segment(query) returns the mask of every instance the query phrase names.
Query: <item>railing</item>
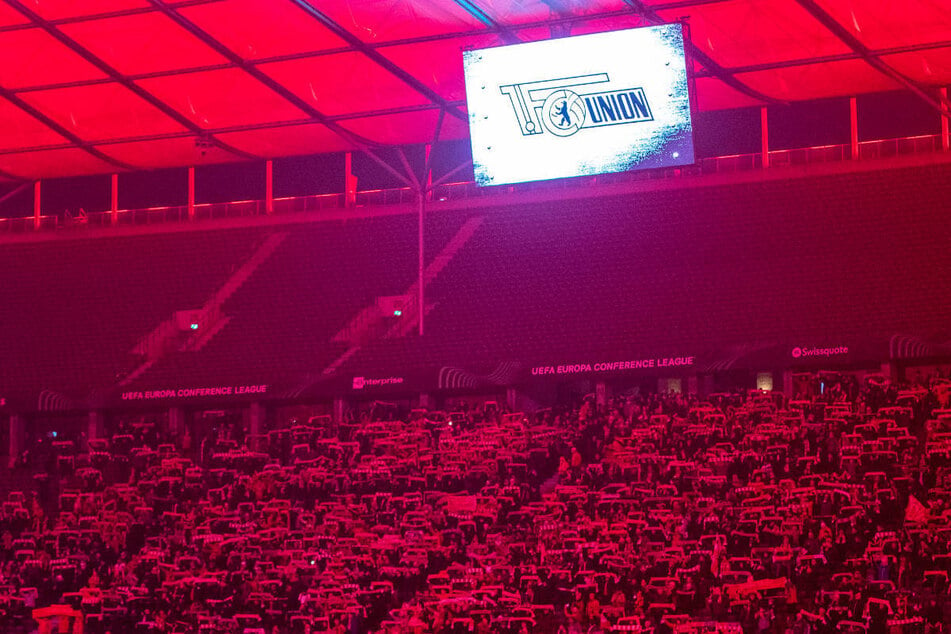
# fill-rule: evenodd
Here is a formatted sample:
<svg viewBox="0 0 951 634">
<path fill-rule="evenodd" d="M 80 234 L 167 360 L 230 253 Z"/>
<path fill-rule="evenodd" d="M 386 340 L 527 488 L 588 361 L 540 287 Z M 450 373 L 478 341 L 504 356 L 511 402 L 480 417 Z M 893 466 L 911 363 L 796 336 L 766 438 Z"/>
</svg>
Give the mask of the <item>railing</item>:
<svg viewBox="0 0 951 634">
<path fill-rule="evenodd" d="M 450 183 L 434 187 L 431 200 L 438 202 L 462 200 L 538 190 L 586 188 L 596 184 L 630 183 L 693 176 L 751 171 L 762 168 L 762 153 L 752 153 L 699 159 L 696 164 L 682 167 L 607 174 L 584 178 L 500 186 L 480 187 L 471 182 Z M 32 216 L 16 218 L 0 218 L 0 234 L 113 226 L 113 213 L 108 211 L 87 213 L 84 218 L 72 218 L 49 215 L 40 216 L 38 221 Z M 858 160 L 864 160 L 939 152 L 944 150 L 942 135 L 924 135 L 912 137 L 867 141 L 858 143 Z M 851 160 L 849 144 L 769 151 L 768 155 L 770 167 L 778 167 L 836 162 Z M 183 205 L 117 211 L 114 225 L 127 226 L 190 222 L 188 207 Z M 287 214 L 344 209 L 347 203 L 344 192 L 273 199 L 273 214 Z M 194 206 L 194 221 L 266 215 L 265 202 L 260 200 L 199 204 Z M 415 194 L 410 187 L 361 191 L 356 193 L 355 206 L 377 206 L 413 203 Z"/>
</svg>

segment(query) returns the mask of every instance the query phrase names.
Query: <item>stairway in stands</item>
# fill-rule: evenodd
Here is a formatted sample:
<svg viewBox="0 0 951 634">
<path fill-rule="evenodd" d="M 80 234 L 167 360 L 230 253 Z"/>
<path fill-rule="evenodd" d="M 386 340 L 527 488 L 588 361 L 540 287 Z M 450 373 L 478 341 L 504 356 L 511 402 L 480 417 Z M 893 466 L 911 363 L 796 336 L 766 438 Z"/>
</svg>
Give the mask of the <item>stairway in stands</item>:
<svg viewBox="0 0 951 634">
<path fill-rule="evenodd" d="M 285 232 L 276 232 L 264 239 L 251 255 L 211 296 L 195 314 L 193 319 L 197 324 L 196 332 L 175 348 L 179 351 L 200 351 L 231 319 L 221 311 L 221 307 L 277 249 L 289 234 Z M 174 315 L 161 324 L 136 347 L 135 351 L 146 353 L 147 358 L 120 382 L 119 386 L 126 386 L 146 373 L 166 352 L 155 354 L 156 349 L 171 350 L 165 343 L 179 336 L 180 331 Z"/>
<path fill-rule="evenodd" d="M 468 219 L 453 237 L 433 260 L 425 267 L 423 275 L 423 283 L 424 287 L 433 281 L 445 268 L 453 258 L 472 237 L 484 221 L 484 217 L 477 216 Z M 383 338 L 393 338 L 405 336 L 416 328 L 420 317 L 420 308 L 418 304 L 419 294 L 419 280 L 405 292 L 409 302 L 404 308 L 404 318 L 400 320 L 385 334 Z M 422 307 L 425 315 L 431 310 L 433 306 L 427 305 Z"/>
<path fill-rule="evenodd" d="M 240 288 L 247 280 L 274 252 L 287 237 L 289 232 L 277 232 L 268 236 L 249 258 L 214 294 L 206 303 L 202 310 L 210 310 L 214 308 L 218 308 Z"/>
<path fill-rule="evenodd" d="M 470 240 L 484 222 L 484 216 L 475 216 L 468 219 L 456 232 L 429 264 L 425 266 L 422 279 L 424 287 L 432 282 L 439 275 L 458 253 Z M 381 338 L 393 338 L 405 336 L 413 331 L 419 322 L 420 310 L 418 303 L 419 280 L 416 280 L 403 295 L 407 300 L 402 309 L 402 316 L 397 323 L 386 331 Z M 339 356 L 324 368 L 320 375 L 324 377 L 332 375 L 347 361 L 357 353 L 366 341 L 361 341 L 350 346 Z M 372 328 L 374 324 L 369 318 L 365 324 L 350 323 L 344 331 L 356 341 L 359 337 L 354 336 L 354 329 L 365 328 Z M 299 395 L 317 379 L 311 378 L 290 394 Z M 360 314 L 372 313 L 371 307 L 366 307 Z M 427 304 L 424 308 L 427 313 L 432 309 L 433 305 Z"/>
<path fill-rule="evenodd" d="M 286 232 L 278 232 L 267 237 L 251 256 L 212 296 L 201 308 L 198 320 L 199 327 L 197 333 L 188 340 L 180 349 L 195 351 L 201 350 L 227 323 L 229 318 L 220 311 L 222 306 L 276 250 L 289 234 Z"/>
</svg>

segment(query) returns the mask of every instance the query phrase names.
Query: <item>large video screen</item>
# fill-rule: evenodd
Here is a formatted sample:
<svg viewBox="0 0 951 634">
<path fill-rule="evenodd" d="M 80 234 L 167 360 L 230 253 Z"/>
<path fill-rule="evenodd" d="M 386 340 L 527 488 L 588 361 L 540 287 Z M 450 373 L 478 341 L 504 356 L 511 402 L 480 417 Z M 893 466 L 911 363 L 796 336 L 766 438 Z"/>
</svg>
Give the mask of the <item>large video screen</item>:
<svg viewBox="0 0 951 634">
<path fill-rule="evenodd" d="M 695 162 L 682 26 L 672 24 L 467 51 L 464 55 L 465 80 L 475 178 L 477 183 L 484 186 L 690 164 Z"/>
</svg>

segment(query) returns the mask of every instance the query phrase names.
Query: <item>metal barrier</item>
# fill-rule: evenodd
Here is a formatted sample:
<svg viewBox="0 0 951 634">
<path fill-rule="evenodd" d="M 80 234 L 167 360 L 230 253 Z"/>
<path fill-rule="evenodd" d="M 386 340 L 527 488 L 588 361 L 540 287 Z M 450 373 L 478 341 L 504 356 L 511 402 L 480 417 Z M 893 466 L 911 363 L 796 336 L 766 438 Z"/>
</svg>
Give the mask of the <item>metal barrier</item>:
<svg viewBox="0 0 951 634">
<path fill-rule="evenodd" d="M 586 178 L 481 187 L 472 182 L 448 183 L 435 187 L 430 194 L 431 200 L 439 202 L 463 200 L 552 188 L 576 189 L 598 184 L 627 183 L 703 175 L 742 172 L 762 169 L 762 153 L 751 153 L 699 159 L 696 164 L 682 167 L 606 174 Z M 0 234 L 74 230 L 90 227 L 131 226 L 190 222 L 188 207 L 184 205 L 117 211 L 114 224 L 112 212 L 91 212 L 81 219 L 50 215 L 40 216 L 37 229 L 34 217 L 0 218 Z M 943 151 L 941 135 L 924 135 L 912 137 L 866 141 L 858 143 L 858 160 L 864 160 L 939 152 Z M 851 149 L 848 144 L 769 151 L 769 165 L 777 167 L 846 161 L 850 159 Z M 273 214 L 289 214 L 344 209 L 347 197 L 342 192 L 307 196 L 274 198 Z M 264 200 L 230 202 L 198 204 L 194 206 L 194 221 L 265 215 Z M 355 199 L 356 206 L 376 206 L 413 203 L 415 195 L 410 187 L 357 191 Z"/>
</svg>

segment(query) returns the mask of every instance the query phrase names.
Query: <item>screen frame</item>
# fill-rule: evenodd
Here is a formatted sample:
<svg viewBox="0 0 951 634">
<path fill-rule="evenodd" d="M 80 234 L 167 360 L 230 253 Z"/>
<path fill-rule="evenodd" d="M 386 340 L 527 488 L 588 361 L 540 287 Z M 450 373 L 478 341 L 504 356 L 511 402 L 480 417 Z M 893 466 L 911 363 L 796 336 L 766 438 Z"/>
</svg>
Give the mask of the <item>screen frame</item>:
<svg viewBox="0 0 951 634">
<path fill-rule="evenodd" d="M 573 40 L 619 33 L 677 28 L 679 32 L 683 63 L 684 107 L 686 111 L 686 129 L 682 133 L 689 141 L 689 155 L 683 159 L 674 158 L 662 165 L 630 166 L 613 169 L 563 175 L 559 174 L 545 177 L 532 177 L 494 178 L 489 182 L 479 176 L 479 153 L 473 133 L 473 121 L 478 114 L 469 109 L 469 137 L 470 149 L 473 160 L 473 178 L 478 187 L 504 186 L 610 175 L 684 168 L 697 165 L 699 161 L 696 142 L 697 108 L 696 80 L 693 57 L 689 53 L 689 25 L 682 21 L 660 24 L 540 40 L 472 49 L 463 52 L 464 80 L 468 108 L 473 84 L 469 69 L 470 58 L 480 52 L 543 44 L 561 40 Z M 647 162 L 661 153 L 655 152 L 644 156 L 638 163 Z M 500 89 L 509 86 L 499 84 Z M 513 97 L 512 106 L 516 105 Z M 664 37 L 659 33 L 658 38 Z"/>
</svg>

